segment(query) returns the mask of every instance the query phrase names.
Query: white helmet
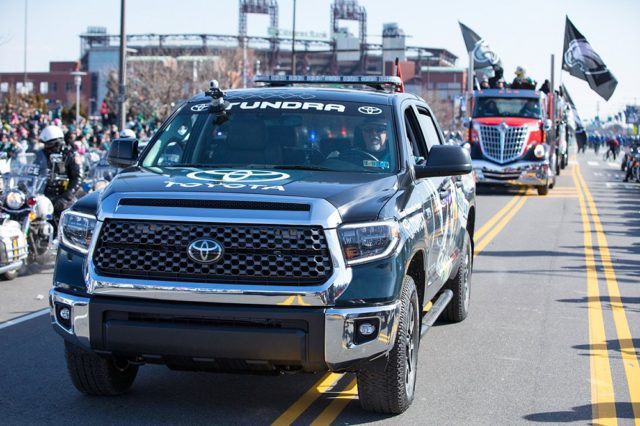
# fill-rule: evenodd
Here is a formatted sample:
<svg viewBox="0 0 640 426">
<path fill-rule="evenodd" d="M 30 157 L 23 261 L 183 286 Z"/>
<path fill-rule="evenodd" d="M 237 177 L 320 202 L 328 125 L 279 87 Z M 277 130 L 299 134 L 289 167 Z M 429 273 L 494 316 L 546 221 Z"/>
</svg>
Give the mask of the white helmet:
<svg viewBox="0 0 640 426">
<path fill-rule="evenodd" d="M 57 126 L 53 125 L 49 125 L 42 130 L 39 137 L 40 141 L 44 143 L 45 145 L 60 141 L 64 139 L 64 134 L 61 128 Z"/>
<path fill-rule="evenodd" d="M 136 136 L 135 132 L 131 129 L 127 128 L 128 129 L 124 129 L 119 133 L 119 137 L 122 138 L 136 138 Z"/>
</svg>

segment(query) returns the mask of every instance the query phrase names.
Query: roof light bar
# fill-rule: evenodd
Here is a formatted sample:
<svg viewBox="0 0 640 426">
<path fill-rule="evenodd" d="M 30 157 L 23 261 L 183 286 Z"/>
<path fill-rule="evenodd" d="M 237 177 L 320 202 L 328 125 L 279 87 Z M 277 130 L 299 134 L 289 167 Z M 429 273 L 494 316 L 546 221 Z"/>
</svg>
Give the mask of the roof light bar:
<svg viewBox="0 0 640 426">
<path fill-rule="evenodd" d="M 347 85 L 354 84 L 359 84 L 371 86 L 382 86 L 386 85 L 397 86 L 401 86 L 402 82 L 401 78 L 396 76 L 345 76 L 323 75 L 259 75 L 254 78 L 254 83 L 265 83 L 271 85 L 309 84 L 343 84 Z"/>
</svg>

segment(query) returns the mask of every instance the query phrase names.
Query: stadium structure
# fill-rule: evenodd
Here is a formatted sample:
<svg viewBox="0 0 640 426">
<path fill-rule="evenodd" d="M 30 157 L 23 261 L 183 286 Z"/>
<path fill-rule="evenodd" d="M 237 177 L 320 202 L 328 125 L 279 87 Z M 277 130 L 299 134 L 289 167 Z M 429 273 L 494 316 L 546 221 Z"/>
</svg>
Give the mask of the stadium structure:
<svg viewBox="0 0 640 426">
<path fill-rule="evenodd" d="M 457 98 L 464 90 L 467 70 L 456 67 L 457 57 L 446 49 L 407 45 L 407 36 L 397 23 L 384 24 L 382 31 L 382 43 L 369 43 L 367 39 L 367 10 L 355 0 L 334 0 L 331 4 L 330 32 L 297 31 L 293 33 L 279 27 L 278 0 L 238 0 L 238 33 L 234 35 L 210 34 L 127 34 L 127 66 L 147 61 L 170 61 L 192 68 L 194 76 L 221 58 L 233 58 L 232 65 L 238 77 L 232 84 L 237 87 L 250 86 L 255 74 L 356 75 L 390 75 L 393 71 L 393 60 L 399 59 L 406 90 L 421 94 L 430 93 L 443 101 Z M 106 94 L 109 75 L 118 70 L 120 35 L 108 34 L 104 27 L 90 27 L 80 37 L 81 50 L 80 69 L 88 73 L 83 82 L 82 97 L 84 106 L 89 104 L 91 113 L 96 114 Z M 252 14 L 269 15 L 269 27 L 266 36 L 250 36 L 247 17 Z M 68 93 L 53 93 L 49 90 L 45 97 L 67 104 L 74 98 Z M 4 80 L 9 85 L 22 81 L 22 73 L 16 73 L 15 77 L 8 80 L 0 73 L 0 89 Z M 358 34 L 352 34 L 343 26 L 345 21 L 357 22 Z M 31 88 L 36 92 L 43 84 L 39 81 L 33 81 Z M 38 80 L 46 79 L 46 73 L 38 73 Z M 64 83 L 65 91 L 74 90 L 71 85 Z"/>
</svg>

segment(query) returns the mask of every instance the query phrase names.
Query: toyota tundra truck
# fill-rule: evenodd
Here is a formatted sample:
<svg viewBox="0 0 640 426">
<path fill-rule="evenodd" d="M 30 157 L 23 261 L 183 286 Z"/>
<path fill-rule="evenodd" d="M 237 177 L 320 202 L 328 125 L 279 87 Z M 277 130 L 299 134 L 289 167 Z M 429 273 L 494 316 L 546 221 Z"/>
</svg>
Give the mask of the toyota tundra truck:
<svg viewBox="0 0 640 426">
<path fill-rule="evenodd" d="M 478 183 L 487 183 L 511 185 L 535 186 L 539 195 L 546 195 L 555 183 L 555 167 L 556 152 L 554 144 L 547 140 L 547 133 L 551 130 L 552 122 L 550 118 L 550 102 L 543 92 L 533 90 L 511 89 L 487 89 L 474 92 L 472 103 L 472 115 L 470 120 L 466 120 L 465 124 L 468 129 L 468 140 L 463 146 L 469 150 L 472 159 L 474 174 Z"/>
<path fill-rule="evenodd" d="M 356 372 L 360 404 L 367 410 L 385 413 L 403 413 L 414 399 L 420 338 L 439 316 L 453 323 L 465 319 L 469 310 L 475 216 L 475 189 L 469 154 L 463 147 L 445 144 L 433 112 L 420 97 L 399 92 L 399 77 L 310 77 L 266 76 L 256 80 L 265 86 L 222 92 L 214 81 L 208 91 L 179 105 L 139 155 L 135 139 L 114 140 L 107 157 L 112 165 L 123 169 L 106 188 L 83 197 L 60 217 L 59 244 L 50 298 L 52 326 L 64 339 L 67 367 L 72 382 L 79 391 L 91 395 L 115 395 L 129 390 L 141 365 L 152 363 L 187 370 L 275 373 Z M 323 82 L 348 88 L 321 87 Z"/>
</svg>

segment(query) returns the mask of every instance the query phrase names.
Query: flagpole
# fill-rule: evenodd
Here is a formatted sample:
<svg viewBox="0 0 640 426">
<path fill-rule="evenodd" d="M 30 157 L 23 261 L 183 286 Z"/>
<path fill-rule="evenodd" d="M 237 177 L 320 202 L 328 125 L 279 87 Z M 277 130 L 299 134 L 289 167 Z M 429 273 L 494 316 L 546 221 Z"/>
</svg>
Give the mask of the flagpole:
<svg viewBox="0 0 640 426">
<path fill-rule="evenodd" d="M 468 82 L 467 99 L 464 101 L 467 105 L 467 111 L 470 117 L 471 113 L 471 100 L 473 96 L 473 77 L 474 59 L 475 47 L 469 54 L 469 63 L 468 78 Z"/>
<path fill-rule="evenodd" d="M 556 122 L 559 118 L 558 111 L 557 111 L 559 104 L 559 99 L 556 98 L 555 91 L 555 71 L 554 67 L 555 59 L 555 55 L 551 53 L 550 62 L 550 94 L 552 102 L 551 103 L 552 112 L 551 116 L 552 126 L 550 133 L 551 133 L 553 143 L 555 144 L 557 140 L 556 126 Z"/>
</svg>

